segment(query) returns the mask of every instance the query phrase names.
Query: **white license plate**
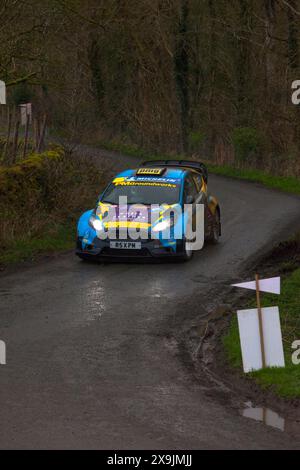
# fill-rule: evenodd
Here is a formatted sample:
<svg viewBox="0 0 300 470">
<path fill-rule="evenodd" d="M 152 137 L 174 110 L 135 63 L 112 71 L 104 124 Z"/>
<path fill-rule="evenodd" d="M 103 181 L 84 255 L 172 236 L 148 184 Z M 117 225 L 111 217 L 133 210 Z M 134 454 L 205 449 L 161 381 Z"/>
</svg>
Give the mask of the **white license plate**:
<svg viewBox="0 0 300 470">
<path fill-rule="evenodd" d="M 141 250 L 142 246 L 141 247 L 141 242 L 133 242 L 115 241 L 111 241 L 110 244 L 110 248 L 115 249 L 128 249 L 137 250 Z"/>
</svg>

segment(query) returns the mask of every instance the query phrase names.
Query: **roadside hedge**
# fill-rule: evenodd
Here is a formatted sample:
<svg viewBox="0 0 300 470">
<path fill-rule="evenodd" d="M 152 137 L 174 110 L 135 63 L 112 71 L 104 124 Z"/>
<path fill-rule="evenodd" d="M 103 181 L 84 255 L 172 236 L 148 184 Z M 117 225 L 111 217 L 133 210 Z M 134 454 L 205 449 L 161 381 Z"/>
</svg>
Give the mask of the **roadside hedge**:
<svg viewBox="0 0 300 470">
<path fill-rule="evenodd" d="M 96 199 L 107 180 L 111 175 L 109 168 L 99 167 L 88 157 L 65 153 L 63 149 L 57 148 L 38 154 L 33 154 L 26 159 L 10 167 L 0 167 L 0 265 L 2 256 L 9 251 L 13 252 L 18 244 L 27 242 L 31 244 L 33 240 L 51 239 L 57 237 L 58 233 L 68 234 L 74 238 L 76 227 L 76 220 L 83 211 L 94 207 Z"/>
<path fill-rule="evenodd" d="M 44 183 L 47 178 L 47 174 L 51 166 L 56 166 L 59 161 L 63 159 L 63 150 L 53 150 L 38 154 L 34 154 L 21 162 L 9 167 L 0 167 L 0 205 L 1 209 L 16 209 L 15 204 L 18 208 L 26 206 L 31 202 L 37 203 L 37 199 L 42 196 Z"/>
</svg>

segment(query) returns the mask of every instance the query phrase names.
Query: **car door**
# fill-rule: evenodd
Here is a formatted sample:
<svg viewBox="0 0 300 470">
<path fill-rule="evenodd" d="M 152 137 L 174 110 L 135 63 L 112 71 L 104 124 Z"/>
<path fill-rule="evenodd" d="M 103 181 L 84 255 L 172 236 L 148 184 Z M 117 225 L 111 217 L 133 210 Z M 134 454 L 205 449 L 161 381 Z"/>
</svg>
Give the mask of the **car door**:
<svg viewBox="0 0 300 470">
<path fill-rule="evenodd" d="M 209 236 L 210 230 L 210 213 L 208 205 L 208 197 L 206 187 L 206 185 L 201 174 L 197 173 L 193 173 L 192 176 L 197 191 L 196 204 L 204 204 L 205 227 L 205 237 Z"/>
<path fill-rule="evenodd" d="M 190 204 L 193 206 L 192 211 L 193 215 L 192 224 L 193 231 L 197 230 L 196 229 L 196 205 L 199 203 L 200 193 L 198 192 L 196 184 L 191 174 L 189 173 L 185 180 L 184 189 L 184 203 L 185 205 Z"/>
</svg>

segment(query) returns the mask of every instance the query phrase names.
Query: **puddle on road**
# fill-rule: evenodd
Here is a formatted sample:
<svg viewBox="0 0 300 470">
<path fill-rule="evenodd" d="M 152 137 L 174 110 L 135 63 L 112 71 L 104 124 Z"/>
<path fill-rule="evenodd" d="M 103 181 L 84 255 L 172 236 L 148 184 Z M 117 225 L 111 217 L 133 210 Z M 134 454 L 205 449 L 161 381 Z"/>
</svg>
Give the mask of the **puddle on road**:
<svg viewBox="0 0 300 470">
<path fill-rule="evenodd" d="M 270 409 L 265 407 L 258 407 L 254 406 L 251 402 L 246 402 L 244 408 L 241 412 L 242 416 L 248 419 L 251 419 L 262 423 L 267 426 L 280 431 L 288 434 L 294 437 L 300 438 L 300 417 L 297 419 L 284 418 L 277 413 Z"/>
<path fill-rule="evenodd" d="M 286 430 L 286 420 L 278 414 L 270 409 L 263 407 L 255 407 L 250 403 L 246 403 L 246 408 L 242 412 L 242 416 L 246 418 L 261 422 L 266 425 L 279 430 L 283 432 Z"/>
</svg>

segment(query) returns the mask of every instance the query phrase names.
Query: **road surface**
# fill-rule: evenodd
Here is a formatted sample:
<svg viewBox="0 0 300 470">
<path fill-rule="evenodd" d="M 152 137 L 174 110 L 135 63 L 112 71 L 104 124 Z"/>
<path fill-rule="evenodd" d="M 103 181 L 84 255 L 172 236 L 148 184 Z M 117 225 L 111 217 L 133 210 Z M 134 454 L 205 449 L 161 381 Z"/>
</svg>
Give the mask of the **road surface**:
<svg viewBox="0 0 300 470">
<path fill-rule="evenodd" d="M 178 347 L 177 337 L 221 302 L 231 282 L 237 280 L 249 262 L 283 237 L 289 226 L 299 220 L 299 198 L 278 193 L 250 183 L 210 176 L 210 189 L 220 199 L 223 212 L 223 237 L 219 247 L 208 246 L 189 263 L 137 264 L 113 264 L 103 265 L 85 264 L 69 252 L 55 259 L 0 276 L 0 338 L 7 344 L 7 365 L 0 368 L 0 448 L 168 449 L 299 448 L 300 443 L 289 435 L 243 417 L 225 401 L 218 399 L 217 386 L 209 383 L 208 377 L 196 378 L 192 371 L 190 358 Z M 132 164 L 129 160 L 120 160 L 120 165 Z M 95 151 L 95 158 L 108 158 L 106 154 L 102 157 Z"/>
</svg>

